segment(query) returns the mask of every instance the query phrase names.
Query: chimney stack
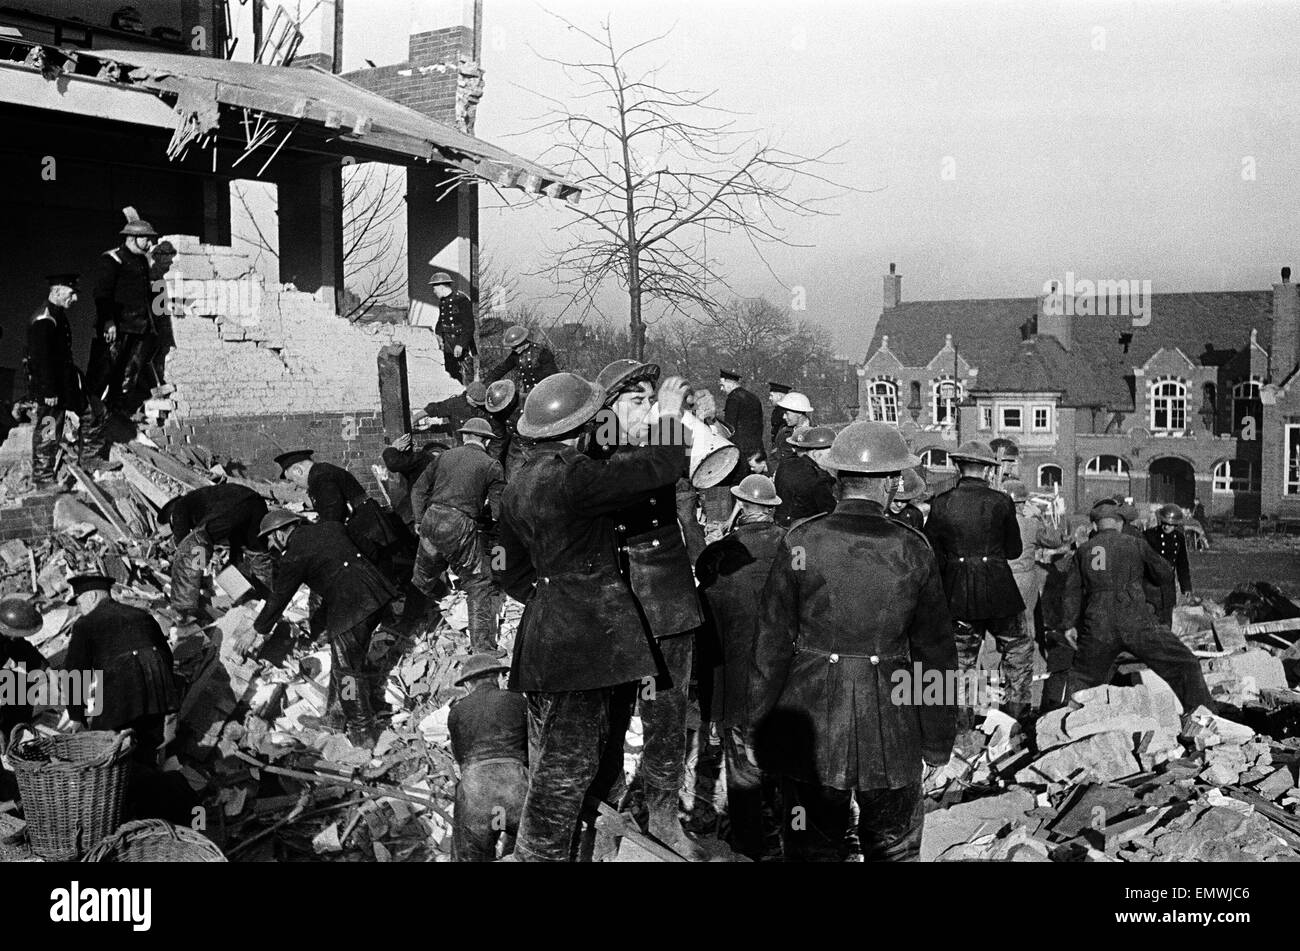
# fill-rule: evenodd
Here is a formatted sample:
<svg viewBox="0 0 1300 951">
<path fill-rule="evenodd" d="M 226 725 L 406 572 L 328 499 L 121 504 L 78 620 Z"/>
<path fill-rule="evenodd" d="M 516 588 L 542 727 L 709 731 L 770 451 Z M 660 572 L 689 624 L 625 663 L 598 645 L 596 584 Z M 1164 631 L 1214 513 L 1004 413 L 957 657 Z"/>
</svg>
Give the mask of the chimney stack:
<svg viewBox="0 0 1300 951">
<path fill-rule="evenodd" d="M 1273 325 L 1271 349 L 1269 359 L 1271 380 L 1278 384 L 1294 370 L 1300 357 L 1300 286 L 1290 283 L 1291 268 L 1285 266 L 1281 272 L 1281 283 L 1273 285 Z"/>
<path fill-rule="evenodd" d="M 1036 327 L 1037 336 L 1053 336 L 1067 352 L 1072 349 L 1072 327 L 1073 315 L 1069 312 L 1072 308 L 1072 301 L 1067 301 L 1063 290 L 1058 282 L 1054 282 L 1051 293 L 1040 296 Z"/>
<path fill-rule="evenodd" d="M 883 309 L 891 309 L 901 303 L 901 275 L 896 274 L 896 263 L 889 263 L 889 273 L 884 277 L 883 296 Z"/>
</svg>

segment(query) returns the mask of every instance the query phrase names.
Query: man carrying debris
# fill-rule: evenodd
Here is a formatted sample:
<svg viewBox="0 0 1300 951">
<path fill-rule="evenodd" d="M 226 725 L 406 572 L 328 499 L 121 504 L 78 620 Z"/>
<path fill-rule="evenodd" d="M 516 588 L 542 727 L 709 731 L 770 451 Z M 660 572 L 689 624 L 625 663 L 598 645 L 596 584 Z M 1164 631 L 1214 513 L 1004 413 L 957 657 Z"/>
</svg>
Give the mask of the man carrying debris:
<svg viewBox="0 0 1300 951">
<path fill-rule="evenodd" d="M 1118 507 L 1112 500 L 1102 500 L 1089 512 L 1097 532 L 1075 552 L 1068 569 L 1064 599 L 1065 639 L 1076 649 L 1068 678 L 1067 694 L 1109 682 L 1117 656 L 1125 649 L 1170 685 L 1188 714 L 1201 705 L 1214 709 L 1198 660 L 1171 631 L 1157 624 L 1143 588 L 1143 579 L 1161 585 L 1171 582 L 1174 569 L 1145 542 L 1120 533 L 1123 521 Z"/>
<path fill-rule="evenodd" d="M 757 862 L 764 856 L 764 805 L 772 802 L 773 794 L 753 760 L 750 692 L 759 603 L 778 547 L 786 531 L 775 523 L 774 513 L 782 501 L 770 479 L 754 473 L 730 490 L 739 508 L 733 531 L 706 547 L 697 562 L 696 573 L 706 609 L 707 628 L 717 662 L 713 672 L 709 719 L 718 726 L 724 749 L 731 848 Z"/>
<path fill-rule="evenodd" d="M 680 854 L 698 858 L 699 849 L 684 831 L 678 818 L 679 794 L 685 771 L 688 693 L 695 645 L 694 630 L 704 622 L 692 569 L 695 560 L 705 547 L 703 531 L 695 515 L 696 492 L 687 478 L 689 463 L 685 445 L 678 443 L 680 465 L 678 481 L 613 512 L 619 567 L 633 593 L 667 674 L 656 682 L 644 682 L 637 700 L 643 728 L 644 746 L 639 770 L 649 815 L 649 833 Z M 659 366 L 623 358 L 605 366 L 595 381 L 605 392 L 605 409 L 591 454 L 601 459 L 632 452 L 650 438 L 655 385 L 659 378 Z"/>
<path fill-rule="evenodd" d="M 513 371 L 520 400 L 525 399 L 534 387 L 549 375 L 559 371 L 553 352 L 534 337 L 539 332 L 517 325 L 507 329 L 503 336 L 503 344 L 512 351 L 486 375 L 485 382 L 490 384 L 503 379 Z"/>
<path fill-rule="evenodd" d="M 837 474 L 839 503 L 833 513 L 808 519 L 790 530 L 777 548 L 759 608 L 751 704 L 758 764 L 783 776 L 783 833 L 787 861 L 844 861 L 855 800 L 860 845 L 867 860 L 904 861 L 918 857 L 924 816 L 923 784 L 950 759 L 955 733 L 954 698 L 945 690 L 918 703 L 919 690 L 898 688 L 918 678 L 950 683 L 957 659 L 939 568 L 925 536 L 886 516 L 886 507 L 901 470 L 919 464 L 896 429 L 885 423 L 858 421 L 838 434 L 822 463 Z"/>
<path fill-rule="evenodd" d="M 68 704 L 67 711 L 73 733 L 83 729 L 118 731 L 132 729 L 136 735 L 135 759 L 144 766 L 157 766 L 163 746 L 166 716 L 179 710 L 180 694 L 173 674 L 173 657 L 167 639 L 153 616 L 146 611 L 114 601 L 112 594 L 113 578 L 92 574 L 75 576 L 68 580 L 81 616 L 73 624 L 63 669 L 87 675 L 93 671 L 103 671 L 94 709 L 85 702 Z"/>
<path fill-rule="evenodd" d="M 477 359 L 476 326 L 472 303 L 469 297 L 454 288 L 455 281 L 448 273 L 440 271 L 435 273 L 429 282 L 437 299 L 438 315 L 434 330 L 444 355 L 444 366 L 449 376 L 461 383 L 466 383 L 477 378 Z"/>
<path fill-rule="evenodd" d="M 84 452 L 91 456 L 103 456 L 107 445 L 110 416 L 114 413 L 128 415 L 136 409 L 142 384 L 152 386 L 152 362 L 157 344 L 156 307 L 160 307 L 162 298 L 154 292 L 149 252 L 158 234 L 147 221 L 133 217 L 120 232 L 124 239 L 121 245 L 101 254 L 93 292 L 97 314 L 96 335 L 92 343 L 87 378 L 87 395 L 90 411 L 83 425 Z"/>
<path fill-rule="evenodd" d="M 55 480 L 58 452 L 62 442 L 66 411 L 80 412 L 84 407 L 80 374 L 73 359 L 71 331 L 66 311 L 77 301 L 78 275 L 71 273 L 48 275 L 49 290 L 47 302 L 32 318 L 28 327 L 26 366 L 31 396 L 38 402 L 32 441 L 32 481 L 37 490 L 51 486 Z"/>
<path fill-rule="evenodd" d="M 432 440 L 416 450 L 412 434 L 406 433 L 399 437 L 389 446 L 384 449 L 381 456 L 386 470 L 400 476 L 403 490 L 394 489 L 391 479 L 388 484 L 389 495 L 393 500 L 393 511 L 413 532 L 418 524 L 414 518 L 410 496 L 415 483 L 428 465 L 439 455 L 452 447 L 442 440 Z"/>
<path fill-rule="evenodd" d="M 214 544 L 228 546 L 230 563 L 243 573 L 265 595 L 270 589 L 272 581 L 272 562 L 264 540 L 260 534 L 260 525 L 268 510 L 265 500 L 253 489 L 233 483 L 222 483 L 198 488 L 168 501 L 158 513 L 159 526 L 168 528 L 176 546 L 172 559 L 170 603 L 181 615 L 183 620 L 197 615 L 201 604 L 203 576 L 212 557 Z"/>
<path fill-rule="evenodd" d="M 464 391 L 454 396 L 427 404 L 421 413 L 416 415 L 413 421 L 417 427 L 426 419 L 440 420 L 449 433 L 455 434 L 469 419 L 483 414 L 487 391 L 486 384 L 477 380 L 472 380 L 466 386 Z"/>
<path fill-rule="evenodd" d="M 488 445 L 495 434 L 487 420 L 475 417 L 460 429 L 464 444 L 440 455 L 427 466 L 412 490 L 412 510 L 421 537 L 412 580 L 415 587 L 428 598 L 435 601 L 445 594 L 443 575 L 449 566 L 466 590 L 471 650 L 478 652 L 496 651 L 500 592 L 493 576 L 489 553 L 491 545 L 484 532 L 493 517 L 499 517 L 505 481 L 501 463 L 488 452 Z"/>
<path fill-rule="evenodd" d="M 342 708 L 342 723 L 327 714 L 322 723 L 329 728 L 346 728 L 354 744 L 372 745 L 376 734 L 372 701 L 377 689 L 377 673 L 369 659 L 369 643 L 397 589 L 361 554 L 341 523 L 333 520 L 307 524 L 299 514 L 276 508 L 263 517 L 259 533 L 279 556 L 273 591 L 253 624 L 258 637 L 247 653 L 255 654 L 303 583 L 322 601 L 320 612 L 331 648 L 330 695 Z"/>
<path fill-rule="evenodd" d="M 639 683 L 661 672 L 637 604 L 619 569 L 612 514 L 655 491 L 676 484 L 684 462 L 678 427 L 688 386 L 678 378 L 665 380 L 659 391 L 660 420 L 647 444 L 597 460 L 577 448 L 606 401 L 606 390 L 570 373 L 557 373 L 540 383 L 527 398 L 518 431 L 537 443 L 516 478 L 505 491 L 501 524 L 502 578 L 506 591 L 527 605 L 516 641 L 510 687 L 527 694 L 530 714 L 530 779 L 515 854 L 522 861 L 570 861 L 576 851 L 580 821 L 589 820 L 622 771 L 623 741 Z"/>
<path fill-rule="evenodd" d="M 956 641 L 961 672 L 975 671 L 985 636 L 991 633 L 1002 656 L 1002 681 L 1006 690 L 1005 713 L 1022 720 L 1029 711 L 1034 646 L 1031 634 L 1022 625 L 1024 603 L 1009 564 L 1023 553 L 1015 505 L 1007 495 L 990 487 L 986 481 L 989 468 L 998 462 L 993 450 L 986 443 L 971 441 L 949 454 L 961 473 L 957 485 L 934 498 L 924 531 L 932 546 L 942 572 L 949 610 L 956 623 Z M 963 706 L 959 718 L 962 730 L 972 729 L 974 713 L 970 706 Z"/>
<path fill-rule="evenodd" d="M 775 516 L 779 525 L 787 526 L 800 519 L 833 511 L 836 504 L 834 493 L 835 478 L 813 460 L 812 452 L 828 449 L 832 445 L 835 433 L 827 427 L 810 427 L 799 430 L 786 438 L 794 455 L 779 467 L 774 478 L 775 490 L 782 500 Z"/>
<path fill-rule="evenodd" d="M 926 489 L 925 479 L 912 467 L 901 472 L 900 483 L 889 504 L 889 516 L 918 531 L 924 530 L 925 514 L 912 502 L 924 496 Z"/>
<path fill-rule="evenodd" d="M 452 752 L 460 772 L 455 799 L 452 845 L 453 862 L 493 862 L 498 840 L 503 840 L 503 853 L 512 851 L 528 787 L 528 705 L 522 694 L 502 689 L 502 673 L 510 667 L 494 654 L 474 653 L 463 662 L 455 685 L 465 687 L 469 694 L 452 703 L 447 722 Z"/>
<path fill-rule="evenodd" d="M 1191 594 L 1190 570 L 1183 526 L 1185 519 L 1184 512 L 1178 505 L 1171 503 L 1161 506 L 1157 513 L 1158 525 L 1146 530 L 1143 534 L 1146 541 L 1173 569 L 1166 580 L 1161 583 L 1157 593 L 1154 588 L 1149 589 L 1154 603 L 1158 604 L 1158 616 L 1163 625 L 1171 628 L 1173 610 L 1177 603 L 1179 590 L 1184 595 Z M 1175 589 L 1175 576 L 1179 587 Z"/>
</svg>

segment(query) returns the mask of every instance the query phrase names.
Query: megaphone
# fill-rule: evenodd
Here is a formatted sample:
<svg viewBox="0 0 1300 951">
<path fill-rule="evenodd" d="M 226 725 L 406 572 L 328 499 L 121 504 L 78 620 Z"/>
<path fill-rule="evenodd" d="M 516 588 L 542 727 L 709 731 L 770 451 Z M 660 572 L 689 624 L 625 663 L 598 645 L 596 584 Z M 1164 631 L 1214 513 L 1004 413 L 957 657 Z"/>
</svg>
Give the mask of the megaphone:
<svg viewBox="0 0 1300 951">
<path fill-rule="evenodd" d="M 740 458 L 740 450 L 727 439 L 717 433 L 692 413 L 683 414 L 683 423 L 691 433 L 692 439 L 690 459 L 690 481 L 695 488 L 704 489 L 714 487 L 724 480 L 735 468 Z"/>
</svg>

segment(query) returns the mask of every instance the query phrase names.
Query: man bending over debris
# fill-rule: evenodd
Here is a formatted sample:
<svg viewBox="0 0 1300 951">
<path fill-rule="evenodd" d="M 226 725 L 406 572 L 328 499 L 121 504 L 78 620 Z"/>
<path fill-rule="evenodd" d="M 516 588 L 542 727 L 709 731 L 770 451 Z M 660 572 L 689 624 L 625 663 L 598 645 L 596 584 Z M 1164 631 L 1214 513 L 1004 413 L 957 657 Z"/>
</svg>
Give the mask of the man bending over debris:
<svg viewBox="0 0 1300 951">
<path fill-rule="evenodd" d="M 326 728 L 346 728 L 354 745 L 373 745 L 376 735 L 372 704 L 376 675 L 369 662 L 369 642 L 387 607 L 398 592 L 359 551 L 340 522 L 305 523 L 300 515 L 283 509 L 270 510 L 261 523 L 259 534 L 268 538 L 271 550 L 280 553 L 273 591 L 253 625 L 259 638 L 248 651 L 255 654 L 302 583 L 322 600 L 320 613 L 331 648 L 330 696 L 337 699 L 344 715 L 342 724 L 328 717 L 317 722 Z"/>
<path fill-rule="evenodd" d="M 1123 519 L 1118 506 L 1112 500 L 1101 500 L 1089 514 L 1098 531 L 1076 551 L 1068 568 L 1062 622 L 1070 625 L 1064 636 L 1077 647 L 1068 678 L 1067 695 L 1108 682 L 1117 656 L 1125 649 L 1170 684 L 1187 714 L 1201 705 L 1215 709 L 1195 655 L 1167 628 L 1159 627 L 1144 592 L 1143 579 L 1160 586 L 1170 583 L 1174 569 L 1143 540 L 1122 534 Z"/>
<path fill-rule="evenodd" d="M 504 839 L 504 854 L 512 851 L 528 786 L 527 757 L 527 702 L 521 694 L 502 689 L 501 674 L 509 665 L 492 654 L 475 653 L 464 661 L 456 685 L 464 685 L 470 693 L 452 704 L 447 722 L 453 754 L 460 772 L 455 801 L 452 845 L 454 862 L 493 862 L 498 838 Z"/>
<path fill-rule="evenodd" d="M 421 537 L 412 580 L 417 590 L 434 601 L 443 594 L 443 572 L 450 566 L 466 591 L 471 649 L 480 653 L 497 649 L 499 591 L 492 574 L 484 528 L 488 515 L 499 515 L 501 495 L 505 485 L 502 464 L 488 452 L 488 445 L 495 433 L 487 420 L 475 417 L 458 430 L 465 442 L 430 462 L 412 489 L 412 510 Z"/>
<path fill-rule="evenodd" d="M 269 509 L 260 494 L 248 487 L 232 483 L 223 483 L 199 488 L 172 499 L 159 511 L 158 524 L 168 528 L 177 546 L 172 558 L 170 603 L 183 617 L 196 615 L 200 607 L 203 574 L 212 556 L 214 544 L 229 546 L 230 563 L 242 571 L 266 593 L 270 590 L 272 564 L 265 540 L 260 535 L 260 524 Z"/>
<path fill-rule="evenodd" d="M 297 450 L 277 456 L 275 460 L 282 468 L 282 477 L 304 488 L 320 521 L 331 521 L 345 524 L 350 537 L 372 563 L 382 567 L 391 547 L 402 540 L 393 531 L 377 501 L 370 498 L 355 476 L 338 465 L 312 460 L 313 450 Z"/>
</svg>

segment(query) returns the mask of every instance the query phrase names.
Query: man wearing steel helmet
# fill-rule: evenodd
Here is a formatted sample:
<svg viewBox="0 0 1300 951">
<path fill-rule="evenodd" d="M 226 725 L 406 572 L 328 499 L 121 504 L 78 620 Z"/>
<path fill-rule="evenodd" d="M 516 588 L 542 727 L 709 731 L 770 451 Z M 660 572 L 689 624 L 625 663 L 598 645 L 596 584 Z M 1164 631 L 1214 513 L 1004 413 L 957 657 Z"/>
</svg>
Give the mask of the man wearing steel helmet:
<svg viewBox="0 0 1300 951">
<path fill-rule="evenodd" d="M 573 374 L 560 372 L 545 379 L 528 395 L 519 424 L 520 434 L 537 442 L 514 480 L 507 485 L 502 504 L 500 577 L 506 592 L 526 605 L 514 649 L 510 686 L 528 696 L 530 719 L 530 784 L 514 853 L 520 861 L 570 861 L 577 855 L 582 822 L 594 823 L 596 810 L 621 773 L 624 737 L 639 683 L 661 672 L 638 606 L 620 571 L 614 540 L 613 513 L 649 493 L 676 483 L 683 465 L 679 429 L 687 387 L 679 378 L 665 380 L 659 391 L 660 416 L 646 445 L 597 460 L 577 448 L 606 402 L 605 390 Z"/>
<path fill-rule="evenodd" d="M 789 442 L 789 438 L 797 431 L 810 426 L 813 407 L 805 394 L 793 391 L 782 395 L 776 402 L 776 408 L 782 415 L 783 424 L 773 441 L 772 448 L 768 455 L 767 462 L 768 473 L 773 476 L 782 463 L 793 456 L 794 451 Z"/>
<path fill-rule="evenodd" d="M 1174 569 L 1169 578 L 1157 587 L 1149 587 L 1149 594 L 1157 609 L 1157 615 L 1164 626 L 1171 626 L 1173 609 L 1177 603 L 1178 590 L 1186 595 L 1191 593 L 1191 581 L 1185 536 L 1182 528 L 1185 518 L 1183 511 L 1178 505 L 1171 503 L 1161 506 L 1157 513 L 1158 524 L 1143 533 L 1146 542 Z M 1174 588 L 1175 576 L 1178 587 Z"/>
<path fill-rule="evenodd" d="M 786 440 L 794 454 L 779 467 L 774 478 L 775 490 L 782 500 L 775 515 L 778 524 L 786 526 L 800 519 L 833 511 L 836 503 L 834 495 L 834 478 L 814 461 L 812 453 L 829 449 L 836 435 L 827 427 L 806 427 L 788 435 Z"/>
<path fill-rule="evenodd" d="M 523 401 L 519 396 L 515 382 L 508 379 L 494 381 L 488 386 L 485 407 L 488 419 L 496 435 L 497 443 L 494 450 L 503 467 L 505 477 L 508 481 L 524 462 L 527 441 L 518 435 L 517 426 L 522 410 Z"/>
<path fill-rule="evenodd" d="M 418 427 L 427 419 L 440 421 L 438 428 L 449 433 L 454 437 L 457 432 L 470 418 L 483 415 L 487 392 L 487 387 L 482 381 L 472 380 L 466 386 L 463 392 L 439 401 L 434 401 L 426 405 L 421 413 L 416 414 L 412 423 Z"/>
<path fill-rule="evenodd" d="M 900 483 L 889 505 L 889 516 L 919 531 L 923 530 L 925 518 L 924 513 L 912 502 L 926 493 L 926 481 L 916 469 L 910 468 L 901 472 Z"/>
<path fill-rule="evenodd" d="M 7 595 L 0 599 L 0 669 L 20 666 L 28 672 L 47 669 L 49 665 L 45 658 L 28 640 L 41 631 L 43 622 L 42 616 L 33 599 L 19 595 Z M 33 708 L 22 702 L 0 704 L 0 751 L 6 745 L 15 726 L 32 721 Z"/>
<path fill-rule="evenodd" d="M 484 381 L 489 384 L 505 378 L 511 373 L 515 373 L 515 382 L 520 399 L 525 399 L 530 391 L 546 377 L 559 371 L 552 351 L 534 338 L 538 332 L 518 324 L 507 329 L 503 336 L 503 344 L 511 350 L 510 354 L 489 372 Z"/>
<path fill-rule="evenodd" d="M 753 761 L 752 724 L 749 707 L 758 607 L 776 551 L 786 531 L 775 522 L 774 514 L 782 501 L 770 479 L 754 473 L 729 490 L 736 504 L 734 529 L 704 549 L 697 562 L 696 570 L 707 621 L 701 632 L 699 654 L 704 667 L 713 666 L 712 683 L 700 672 L 701 694 L 709 688 L 707 718 L 719 727 L 725 758 L 731 848 L 758 862 L 764 855 L 767 829 L 764 822 L 764 807 L 773 804 L 774 792 L 770 777 L 765 777 Z"/>
<path fill-rule="evenodd" d="M 936 698 L 905 687 L 913 680 L 949 682 L 957 660 L 950 617 L 937 563 L 924 535 L 888 517 L 886 508 L 901 471 L 919 464 L 897 431 L 885 423 L 858 421 L 843 429 L 819 463 L 838 474 L 836 511 L 797 523 L 779 544 L 759 607 L 751 706 L 758 765 L 782 775 L 783 833 L 786 861 L 838 861 L 847 858 L 853 804 L 858 808 L 857 834 L 866 860 L 913 861 L 919 853 L 923 819 L 923 785 L 949 760 L 955 735 L 955 699 L 945 691 Z M 797 808 L 804 822 L 790 821 Z"/>
<path fill-rule="evenodd" d="M 39 489 L 53 485 L 59 448 L 62 442 L 66 410 L 81 411 L 84 407 L 80 375 L 73 358 L 72 339 L 67 310 L 77 301 L 78 274 L 65 273 L 48 276 L 49 289 L 46 302 L 31 318 L 28 327 L 26 366 L 31 396 L 37 401 L 37 413 L 32 441 L 32 478 L 34 486 Z"/>
</svg>

